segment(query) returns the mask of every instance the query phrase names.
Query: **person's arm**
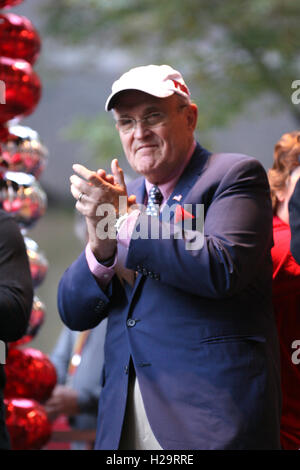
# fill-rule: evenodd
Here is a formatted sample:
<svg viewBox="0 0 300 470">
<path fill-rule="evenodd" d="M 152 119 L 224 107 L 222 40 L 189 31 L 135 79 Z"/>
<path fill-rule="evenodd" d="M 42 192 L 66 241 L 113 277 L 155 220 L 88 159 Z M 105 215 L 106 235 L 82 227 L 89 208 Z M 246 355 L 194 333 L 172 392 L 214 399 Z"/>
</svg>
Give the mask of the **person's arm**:
<svg viewBox="0 0 300 470">
<path fill-rule="evenodd" d="M 65 384 L 67 377 L 69 364 L 71 359 L 75 338 L 76 333 L 73 332 L 66 327 L 63 327 L 58 339 L 52 352 L 50 356 L 51 361 L 55 367 L 57 375 L 57 384 Z"/>
<path fill-rule="evenodd" d="M 291 252 L 295 260 L 300 264 L 300 178 L 297 183 L 293 194 L 289 202 L 289 217 L 291 232 Z"/>
<path fill-rule="evenodd" d="M 268 184 L 266 174 L 262 166 L 254 158 L 238 162 L 229 169 L 223 177 L 215 191 L 212 201 L 206 211 L 206 215 L 204 223 L 204 243 L 202 248 L 187 251 L 185 239 L 176 239 L 173 235 L 168 239 L 150 239 L 150 228 L 148 239 L 131 239 L 126 266 L 131 269 L 153 277 L 158 282 L 167 284 L 189 293 L 210 298 L 220 298 L 233 295 L 247 286 L 258 273 L 260 263 L 264 260 L 271 246 L 272 236 L 272 214 Z M 202 193 L 201 175 L 185 202 L 199 203 L 197 196 Z M 136 223 L 142 223 L 151 216 L 141 215 Z"/>
<path fill-rule="evenodd" d="M 75 199 L 77 199 L 76 208 L 86 219 L 88 238 L 88 245 L 85 251 L 65 272 L 59 284 L 58 293 L 58 309 L 64 323 L 71 329 L 80 331 L 95 327 L 107 314 L 107 307 L 110 301 L 112 285 L 112 279 L 115 272 L 115 267 L 117 256 L 117 242 L 116 237 L 101 237 L 98 232 L 99 224 L 105 218 L 103 214 L 98 215 L 100 209 L 108 205 L 113 208 L 115 215 L 120 216 L 119 203 L 122 196 L 127 202 L 126 207 L 135 202 L 135 196 L 128 197 L 124 177 L 123 170 L 119 167 L 117 159 L 113 159 L 111 167 L 113 175 L 108 175 L 102 170 L 95 172 L 89 170 L 81 165 L 74 165 L 73 169 L 77 174 L 71 176 L 71 191 Z M 110 219 L 110 230 L 114 233 L 115 216 Z"/>
<path fill-rule="evenodd" d="M 107 315 L 107 307 L 110 301 L 110 284 L 105 291 L 100 288 L 97 280 L 89 268 L 84 250 L 81 254 L 64 273 L 59 283 L 58 290 L 58 310 L 63 321 L 70 329 L 80 331 L 92 328 L 98 325 Z"/>
<path fill-rule="evenodd" d="M 98 283 L 99 287 L 103 290 L 105 290 L 115 273 L 114 269 L 116 264 L 117 258 L 117 252 L 109 259 L 107 260 L 105 264 L 98 262 L 93 253 L 89 244 L 87 244 L 85 251 L 86 259 L 90 270 L 94 276 Z"/>
<path fill-rule="evenodd" d="M 0 339 L 6 342 L 16 341 L 25 334 L 32 306 L 33 292 L 32 279 L 25 244 L 17 224 L 9 215 L 1 211 L 0 214 Z"/>
</svg>

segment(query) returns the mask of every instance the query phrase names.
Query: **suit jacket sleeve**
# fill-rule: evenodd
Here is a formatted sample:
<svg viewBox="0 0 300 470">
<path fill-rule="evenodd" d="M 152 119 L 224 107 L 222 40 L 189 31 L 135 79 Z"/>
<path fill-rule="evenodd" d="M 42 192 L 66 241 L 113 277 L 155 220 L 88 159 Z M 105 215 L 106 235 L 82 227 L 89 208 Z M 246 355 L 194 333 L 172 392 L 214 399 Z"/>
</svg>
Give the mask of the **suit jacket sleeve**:
<svg viewBox="0 0 300 470">
<path fill-rule="evenodd" d="M 293 256 L 299 265 L 300 263 L 300 178 L 297 183 L 293 194 L 290 200 L 289 205 L 289 214 L 291 233 L 291 251 Z"/>
<path fill-rule="evenodd" d="M 6 342 L 14 341 L 22 337 L 26 331 L 29 317 L 31 312 L 33 295 L 32 279 L 24 241 L 16 222 L 8 215 L 0 211 L 0 339 Z"/>
<path fill-rule="evenodd" d="M 184 202 L 198 203 L 205 201 L 204 242 L 203 247 L 197 250 L 185 250 L 185 240 L 176 238 L 154 240 L 150 239 L 131 239 L 127 261 L 128 268 L 145 272 L 158 274 L 159 282 L 167 284 L 189 293 L 206 297 L 217 298 L 234 295 L 250 283 L 257 274 L 261 262 L 265 261 L 272 242 L 272 214 L 268 184 L 265 171 L 257 160 L 248 158 L 237 162 L 223 174 L 216 189 L 211 186 L 203 198 L 203 181 L 201 175 Z M 199 200 L 200 193 L 203 199 Z M 208 193 L 213 193 L 212 198 Z M 150 216 L 141 215 L 145 218 Z"/>
<path fill-rule="evenodd" d="M 105 291 L 100 288 L 96 279 L 90 271 L 84 251 L 72 265 L 66 270 L 61 279 L 58 288 L 58 310 L 64 323 L 71 329 L 81 331 L 95 327 L 106 317 L 107 313 L 106 308 L 110 301 L 111 283 Z"/>
</svg>

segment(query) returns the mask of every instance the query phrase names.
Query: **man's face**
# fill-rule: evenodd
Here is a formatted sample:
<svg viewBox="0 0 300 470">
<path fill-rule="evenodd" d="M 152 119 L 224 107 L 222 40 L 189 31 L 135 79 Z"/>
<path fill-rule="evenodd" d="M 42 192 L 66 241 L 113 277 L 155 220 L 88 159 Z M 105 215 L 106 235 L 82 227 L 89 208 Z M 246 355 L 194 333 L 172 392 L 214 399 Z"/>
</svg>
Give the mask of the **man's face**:
<svg viewBox="0 0 300 470">
<path fill-rule="evenodd" d="M 126 133 L 119 129 L 120 138 L 126 156 L 131 167 L 138 173 L 142 174 L 152 183 L 163 183 L 170 178 L 189 150 L 193 142 L 193 135 L 197 119 L 197 108 L 195 104 L 183 105 L 176 95 L 161 99 L 139 91 L 132 90 L 124 92 L 120 95 L 114 109 L 115 119 L 132 118 L 139 120 L 153 113 L 163 113 L 164 119 L 160 124 L 154 127 L 149 127 L 143 122 L 137 122 L 136 127 Z"/>
</svg>

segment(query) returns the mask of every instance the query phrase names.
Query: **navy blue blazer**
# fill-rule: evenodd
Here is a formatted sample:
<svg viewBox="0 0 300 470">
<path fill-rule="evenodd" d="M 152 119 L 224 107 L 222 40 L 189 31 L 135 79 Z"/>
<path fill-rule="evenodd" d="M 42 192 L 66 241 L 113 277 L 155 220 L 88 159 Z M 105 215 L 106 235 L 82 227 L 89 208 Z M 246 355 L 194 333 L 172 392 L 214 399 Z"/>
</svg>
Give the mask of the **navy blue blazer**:
<svg viewBox="0 0 300 470">
<path fill-rule="evenodd" d="M 128 380 L 128 368 L 131 357 L 138 379 L 147 415 L 154 434 L 163 449 L 279 449 L 280 395 L 279 362 L 276 330 L 272 314 L 271 299 L 272 265 L 270 255 L 272 240 L 272 212 L 267 177 L 261 164 L 253 158 L 237 154 L 211 154 L 197 145 L 191 160 L 181 177 L 168 201 L 169 206 L 177 200 L 181 204 L 204 204 L 204 245 L 200 249 L 186 250 L 185 240 L 172 236 L 168 239 L 131 239 L 126 265 L 139 273 L 133 288 L 124 287 L 115 274 L 105 293 L 100 289 L 88 267 L 84 253 L 67 269 L 59 284 L 58 303 L 61 318 L 71 329 L 82 330 L 94 327 L 107 315 L 108 319 L 102 393 L 100 397 L 96 449 L 118 449 L 126 404 Z M 128 184 L 128 192 L 136 194 L 138 202 L 143 202 L 145 193 L 144 179 L 140 178 Z M 151 216 L 141 215 L 139 221 Z"/>
<path fill-rule="evenodd" d="M 293 256 L 299 265 L 300 263 L 300 178 L 297 183 L 293 194 L 289 202 L 289 219 L 291 231 L 291 251 Z"/>
</svg>

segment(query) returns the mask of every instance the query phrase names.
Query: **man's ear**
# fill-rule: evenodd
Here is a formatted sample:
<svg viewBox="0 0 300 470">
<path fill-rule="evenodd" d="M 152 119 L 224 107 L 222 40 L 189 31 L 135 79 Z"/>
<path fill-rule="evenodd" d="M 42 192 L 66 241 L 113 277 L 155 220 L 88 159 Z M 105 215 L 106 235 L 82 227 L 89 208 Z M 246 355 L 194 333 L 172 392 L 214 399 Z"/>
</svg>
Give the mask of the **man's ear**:
<svg viewBox="0 0 300 470">
<path fill-rule="evenodd" d="M 198 108 L 196 104 L 195 103 L 191 103 L 188 108 L 187 118 L 188 120 L 188 124 L 189 128 L 193 131 L 195 130 L 197 124 L 198 114 Z"/>
</svg>

